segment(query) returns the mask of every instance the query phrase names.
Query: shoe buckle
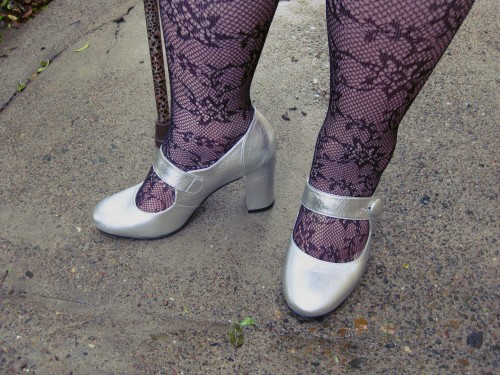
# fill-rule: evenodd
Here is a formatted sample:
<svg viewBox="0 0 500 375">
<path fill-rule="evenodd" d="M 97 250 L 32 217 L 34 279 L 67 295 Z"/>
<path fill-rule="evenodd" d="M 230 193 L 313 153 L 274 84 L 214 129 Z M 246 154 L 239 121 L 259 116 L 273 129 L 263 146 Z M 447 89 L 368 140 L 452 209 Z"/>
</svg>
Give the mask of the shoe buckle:
<svg viewBox="0 0 500 375">
<path fill-rule="evenodd" d="M 368 208 L 369 212 L 371 218 L 374 218 L 380 216 L 383 210 L 383 203 L 381 199 L 380 198 L 376 198 L 370 205 Z"/>
</svg>

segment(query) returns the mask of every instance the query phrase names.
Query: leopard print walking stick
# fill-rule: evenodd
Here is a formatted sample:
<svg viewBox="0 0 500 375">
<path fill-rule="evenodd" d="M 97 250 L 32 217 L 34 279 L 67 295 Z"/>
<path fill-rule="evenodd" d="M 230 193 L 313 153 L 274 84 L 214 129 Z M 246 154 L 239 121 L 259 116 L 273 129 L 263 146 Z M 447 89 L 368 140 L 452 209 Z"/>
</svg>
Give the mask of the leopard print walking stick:
<svg viewBox="0 0 500 375">
<path fill-rule="evenodd" d="M 156 147 L 160 147 L 162 142 L 167 134 L 170 117 L 166 79 L 162 45 L 160 21 L 158 4 L 157 0 L 144 0 L 144 6 L 151 63 L 156 103 L 158 117 L 157 118 L 155 129 L 155 141 Z"/>
</svg>

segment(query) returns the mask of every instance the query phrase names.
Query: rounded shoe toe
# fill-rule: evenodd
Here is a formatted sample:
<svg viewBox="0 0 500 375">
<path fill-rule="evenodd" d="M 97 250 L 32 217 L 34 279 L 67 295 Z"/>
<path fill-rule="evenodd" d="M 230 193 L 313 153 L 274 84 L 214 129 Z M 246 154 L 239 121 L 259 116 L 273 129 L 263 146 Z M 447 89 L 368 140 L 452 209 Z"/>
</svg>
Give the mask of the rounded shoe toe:
<svg viewBox="0 0 500 375">
<path fill-rule="evenodd" d="M 138 209 L 135 203 L 135 196 L 141 184 L 138 184 L 129 188 L 114 194 L 104 199 L 97 204 L 93 212 L 93 221 L 97 228 L 109 234 L 124 236 L 130 236 L 133 234 L 130 230 L 135 227 L 140 226 L 142 222 L 146 221 L 151 214 L 142 211 Z"/>
<path fill-rule="evenodd" d="M 291 238 L 283 273 L 283 292 L 285 300 L 291 309 L 298 314 L 305 317 L 316 317 L 324 315 L 334 310 L 350 295 L 360 280 L 366 266 L 369 254 L 368 246 L 360 257 L 354 261 L 347 263 L 333 263 L 319 260 L 303 252 Z"/>
</svg>

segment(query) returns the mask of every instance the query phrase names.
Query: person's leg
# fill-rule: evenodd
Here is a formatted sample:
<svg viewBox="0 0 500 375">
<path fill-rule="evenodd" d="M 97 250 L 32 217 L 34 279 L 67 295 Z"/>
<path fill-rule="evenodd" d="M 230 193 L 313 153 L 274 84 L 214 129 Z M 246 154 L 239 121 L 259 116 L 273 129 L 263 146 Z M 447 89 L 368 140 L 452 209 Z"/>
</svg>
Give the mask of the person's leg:
<svg viewBox="0 0 500 375">
<path fill-rule="evenodd" d="M 250 86 L 277 4 L 277 0 L 204 0 L 160 0 L 160 11 L 163 24 L 171 91 L 171 124 L 167 139 L 162 146 L 162 151 L 168 160 L 183 171 L 190 171 L 209 167 L 222 157 L 246 132 L 253 116 L 253 109 L 250 98 Z M 157 212 L 165 210 L 173 204 L 175 196 L 174 189 L 161 180 L 151 169 L 136 197 L 136 206 L 145 212 Z"/>
<path fill-rule="evenodd" d="M 452 39 L 472 5 L 473 0 L 327 0 L 327 17 L 331 70 L 330 104 L 329 109 L 317 140 L 309 182 L 315 188 L 326 193 L 344 196 L 369 197 L 374 193 L 382 173 L 391 159 L 396 143 L 398 125 L 429 76 Z M 343 220 L 324 216 L 313 212 L 302 206 L 293 233 L 293 238 L 298 247 L 308 254 L 318 259 L 339 263 L 349 262 L 359 257 L 367 242 L 369 229 L 368 221 Z"/>
</svg>

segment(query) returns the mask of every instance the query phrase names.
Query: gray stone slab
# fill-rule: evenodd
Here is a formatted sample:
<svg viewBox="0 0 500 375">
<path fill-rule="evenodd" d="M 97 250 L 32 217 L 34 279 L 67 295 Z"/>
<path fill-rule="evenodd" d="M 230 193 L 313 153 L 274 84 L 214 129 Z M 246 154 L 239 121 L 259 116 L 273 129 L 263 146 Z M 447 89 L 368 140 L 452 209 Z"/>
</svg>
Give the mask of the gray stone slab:
<svg viewBox="0 0 500 375">
<path fill-rule="evenodd" d="M 140 241 L 109 237 L 94 228 L 89 217 L 95 203 L 106 195 L 142 180 L 152 162 L 155 110 L 141 2 L 131 1 L 77 4 L 55 0 L 49 9 L 7 39 L 7 46 L 20 46 L 2 63 L 2 71 L 18 72 L 18 77 L 29 75 L 41 57 L 40 47 L 50 40 L 52 51 L 59 54 L 52 64 L 0 113 L 0 163 L 2 182 L 0 193 L 0 279 L 9 271 L 0 289 L 0 373 L 111 374 L 141 373 L 190 374 L 246 373 L 250 374 L 405 373 L 498 373 L 498 317 L 498 166 L 499 70 L 497 1 L 478 0 L 452 45 L 402 123 L 396 153 L 379 187 L 387 208 L 376 229 L 372 256 L 366 275 L 350 298 L 334 312 L 320 319 L 303 320 L 289 311 L 280 292 L 280 276 L 286 243 L 289 238 L 312 157 L 312 149 L 327 106 L 328 60 L 322 1 L 280 3 L 251 92 L 256 105 L 275 126 L 280 141 L 276 185 L 276 204 L 271 211 L 247 215 L 240 181 L 220 189 L 205 202 L 182 231 L 160 240 Z M 258 325 L 247 330 L 245 344 L 237 350 L 228 342 L 229 319 L 252 316 Z M 12 94 L 11 83 L 1 89 L 2 102 Z M 91 46 L 82 53 L 73 52 L 86 42 Z M 80 19 L 78 32 L 67 26 Z M 123 24 L 112 20 L 125 13 Z M 281 118 L 288 111 L 290 122 Z M 99 6 L 104 10 L 94 19 Z"/>
</svg>

